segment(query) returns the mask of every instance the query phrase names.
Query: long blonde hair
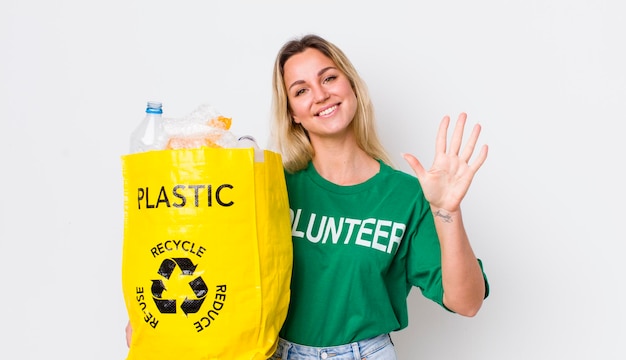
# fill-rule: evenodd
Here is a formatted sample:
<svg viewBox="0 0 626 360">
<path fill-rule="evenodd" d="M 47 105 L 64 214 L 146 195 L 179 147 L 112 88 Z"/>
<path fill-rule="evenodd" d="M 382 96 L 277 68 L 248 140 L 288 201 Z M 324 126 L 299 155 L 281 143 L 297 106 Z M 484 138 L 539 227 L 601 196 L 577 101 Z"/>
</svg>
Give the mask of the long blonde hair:
<svg viewBox="0 0 626 360">
<path fill-rule="evenodd" d="M 291 40 L 284 44 L 276 58 L 273 71 L 273 88 L 271 136 L 271 145 L 282 154 L 285 169 L 290 172 L 295 172 L 305 168 L 314 156 L 314 149 L 310 142 L 307 132 L 302 125 L 293 121 L 284 80 L 284 65 L 289 58 L 310 48 L 317 49 L 334 62 L 340 71 L 346 75 L 350 82 L 357 99 L 357 109 L 352 123 L 357 141 L 357 145 L 373 158 L 378 159 L 391 166 L 392 164 L 376 133 L 374 108 L 365 83 L 361 78 L 355 68 L 343 52 L 335 45 L 317 35 L 309 34 L 297 39 Z"/>
</svg>

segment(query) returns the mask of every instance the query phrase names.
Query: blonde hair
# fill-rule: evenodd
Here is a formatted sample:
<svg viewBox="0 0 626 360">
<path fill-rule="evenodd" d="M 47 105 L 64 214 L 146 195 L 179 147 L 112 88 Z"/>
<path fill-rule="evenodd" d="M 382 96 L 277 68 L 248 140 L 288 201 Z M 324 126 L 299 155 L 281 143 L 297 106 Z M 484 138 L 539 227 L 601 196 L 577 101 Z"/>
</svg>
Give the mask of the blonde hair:
<svg viewBox="0 0 626 360">
<path fill-rule="evenodd" d="M 340 71 L 346 75 L 350 82 L 357 99 L 357 109 L 352 123 L 358 146 L 371 156 L 391 166 L 392 164 L 376 133 L 374 108 L 365 83 L 361 78 L 355 68 L 346 56 L 338 47 L 317 35 L 310 34 L 297 39 L 291 40 L 284 44 L 276 58 L 273 71 L 273 87 L 271 137 L 271 143 L 274 148 L 281 153 L 285 169 L 289 172 L 295 172 L 305 168 L 314 156 L 314 149 L 310 142 L 307 132 L 302 125 L 293 121 L 284 80 L 284 65 L 289 58 L 310 48 L 316 49 L 333 61 Z"/>
</svg>

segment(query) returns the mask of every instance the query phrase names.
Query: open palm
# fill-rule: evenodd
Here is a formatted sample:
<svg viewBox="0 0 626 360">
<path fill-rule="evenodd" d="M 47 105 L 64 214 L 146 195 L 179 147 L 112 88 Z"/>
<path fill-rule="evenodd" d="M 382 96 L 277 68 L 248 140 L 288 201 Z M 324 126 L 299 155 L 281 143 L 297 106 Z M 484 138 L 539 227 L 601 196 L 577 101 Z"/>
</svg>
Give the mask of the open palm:
<svg viewBox="0 0 626 360">
<path fill-rule="evenodd" d="M 405 159 L 414 171 L 422 187 L 425 197 L 432 206 L 450 211 L 455 211 L 459 209 L 462 200 L 466 194 L 475 175 L 486 159 L 488 151 L 487 145 L 483 145 L 477 157 L 470 163 L 481 129 L 480 125 L 475 125 L 466 144 L 461 151 L 464 129 L 467 117 L 466 113 L 461 113 L 458 118 L 449 145 L 447 143 L 447 137 L 450 120 L 449 116 L 445 116 L 440 124 L 436 140 L 435 158 L 430 169 L 426 171 L 419 160 L 414 155 L 404 154 Z"/>
</svg>

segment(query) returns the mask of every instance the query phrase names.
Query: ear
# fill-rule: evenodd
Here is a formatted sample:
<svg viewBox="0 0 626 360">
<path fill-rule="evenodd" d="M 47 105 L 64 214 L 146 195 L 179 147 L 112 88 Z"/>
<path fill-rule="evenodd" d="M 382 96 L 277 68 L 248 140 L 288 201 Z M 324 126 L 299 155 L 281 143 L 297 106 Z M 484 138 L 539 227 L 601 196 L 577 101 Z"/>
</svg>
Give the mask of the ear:
<svg viewBox="0 0 626 360">
<path fill-rule="evenodd" d="M 288 108 L 288 113 L 291 118 L 292 122 L 296 124 L 300 124 L 301 123 L 296 116 L 294 116 L 290 108 Z"/>
</svg>

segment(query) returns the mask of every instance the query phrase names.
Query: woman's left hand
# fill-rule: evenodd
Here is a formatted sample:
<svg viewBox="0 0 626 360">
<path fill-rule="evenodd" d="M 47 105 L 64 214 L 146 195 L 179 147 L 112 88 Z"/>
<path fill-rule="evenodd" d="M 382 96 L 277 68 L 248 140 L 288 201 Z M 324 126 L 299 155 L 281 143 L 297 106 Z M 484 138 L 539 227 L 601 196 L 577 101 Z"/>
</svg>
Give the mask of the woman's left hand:
<svg viewBox="0 0 626 360">
<path fill-rule="evenodd" d="M 467 142 L 460 153 L 465 124 L 467 116 L 465 113 L 460 113 L 448 147 L 447 136 L 450 120 L 449 116 L 445 116 L 440 124 L 436 140 L 436 149 L 434 162 L 430 170 L 426 171 L 418 159 L 411 154 L 402 154 L 405 159 L 414 171 L 422 187 L 425 196 L 431 206 L 451 212 L 459 210 L 461 202 L 467 192 L 475 174 L 487 158 L 488 149 L 487 145 L 483 145 L 476 159 L 470 164 L 470 159 L 474 151 L 481 129 L 479 124 L 475 125 Z"/>
</svg>

